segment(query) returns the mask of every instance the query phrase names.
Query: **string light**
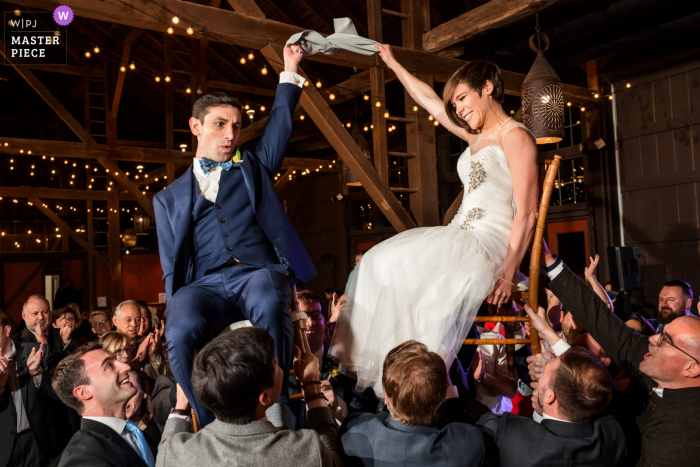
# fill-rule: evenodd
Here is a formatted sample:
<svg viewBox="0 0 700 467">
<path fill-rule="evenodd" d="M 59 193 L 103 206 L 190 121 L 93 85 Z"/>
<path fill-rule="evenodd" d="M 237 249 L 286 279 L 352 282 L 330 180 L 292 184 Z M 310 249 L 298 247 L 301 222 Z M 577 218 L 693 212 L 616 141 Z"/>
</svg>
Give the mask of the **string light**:
<svg viewBox="0 0 700 467">
<path fill-rule="evenodd" d="M 389 112 L 387 110 L 384 114 L 385 119 L 386 118 L 389 118 L 390 116 Z"/>
<path fill-rule="evenodd" d="M 155 79 L 156 82 L 160 82 L 161 80 L 162 79 L 158 76 L 156 76 Z"/>
<path fill-rule="evenodd" d="M 366 125 L 365 125 L 363 129 L 366 133 L 369 129 Z"/>
<path fill-rule="evenodd" d="M 268 71 L 267 69 L 266 66 L 263 66 L 262 70 L 261 68 L 261 72 L 264 76 L 265 75 L 269 72 Z"/>
<path fill-rule="evenodd" d="M 188 35 L 193 35 L 194 31 L 192 27 L 188 27 L 186 31 Z"/>
<path fill-rule="evenodd" d="M 572 103 L 571 102 L 567 102 L 566 106 L 567 105 L 569 107 L 571 107 Z"/>
<path fill-rule="evenodd" d="M 254 54 L 251 52 L 249 52 L 248 57 L 249 60 L 253 60 L 254 58 Z"/>
<path fill-rule="evenodd" d="M 265 107 L 266 106 L 260 106 L 260 111 L 263 112 L 266 110 Z"/>
<path fill-rule="evenodd" d="M 168 27 L 167 29 L 167 33 L 169 34 L 173 34 L 174 32 L 173 28 L 172 27 Z"/>
<path fill-rule="evenodd" d="M 89 58 L 91 55 L 92 54 L 88 51 L 85 52 L 85 57 Z"/>
<path fill-rule="evenodd" d="M 135 63 L 132 61 L 130 65 L 129 64 L 129 68 L 132 70 L 135 70 L 136 66 L 135 68 Z"/>
<path fill-rule="evenodd" d="M 631 87 L 631 83 L 627 83 L 626 86 L 626 88 L 630 88 Z"/>
<path fill-rule="evenodd" d="M 582 106 L 580 109 L 581 112 L 585 112 L 586 108 Z"/>
<path fill-rule="evenodd" d="M 172 79 L 168 76 L 166 76 L 165 79 L 166 82 L 170 82 L 171 80 Z"/>
<path fill-rule="evenodd" d="M 240 63 L 243 64 L 247 63 L 246 62 L 246 61 L 245 57 L 241 57 L 240 59 Z"/>
<path fill-rule="evenodd" d="M 428 121 L 433 121 L 434 119 L 435 118 L 431 115 L 429 115 L 428 119 L 430 120 Z"/>
<path fill-rule="evenodd" d="M 365 94 L 364 93 L 363 98 L 365 101 L 369 100 L 370 96 L 369 98 L 369 95 Z"/>
<path fill-rule="evenodd" d="M 413 111 L 416 112 L 418 111 L 418 106 L 413 106 Z"/>
<path fill-rule="evenodd" d="M 329 96 L 330 101 L 331 100 L 335 100 L 336 97 L 334 93 L 333 95 L 332 92 Z"/>
<path fill-rule="evenodd" d="M 180 20 L 178 20 L 180 19 L 176 16 L 172 18 L 172 23 L 174 24 L 178 24 Z"/>
<path fill-rule="evenodd" d="M 246 104 L 244 107 L 245 110 L 248 110 L 250 108 L 249 104 Z"/>
<path fill-rule="evenodd" d="M 347 128 L 350 128 L 352 126 L 351 122 L 348 122 L 346 125 Z"/>
<path fill-rule="evenodd" d="M 594 98 L 598 99 L 599 98 L 599 94 L 597 93 L 595 93 L 594 96 Z"/>
<path fill-rule="evenodd" d="M 192 88 L 188 87 L 185 92 L 188 94 L 192 93 L 191 92 L 191 89 Z"/>
<path fill-rule="evenodd" d="M 376 107 L 379 108 L 381 107 L 381 102 L 379 101 L 378 100 L 375 104 Z"/>
<path fill-rule="evenodd" d="M 95 47 L 94 49 L 94 53 L 100 53 L 100 51 L 99 47 Z"/>
<path fill-rule="evenodd" d="M 122 72 L 125 72 L 126 69 L 125 66 L 122 65 L 120 68 L 121 73 Z"/>
<path fill-rule="evenodd" d="M 434 126 L 437 126 L 435 127 L 439 126 L 439 123 L 436 119 L 434 122 Z"/>
<path fill-rule="evenodd" d="M 319 88 L 323 87 L 322 86 L 322 84 L 319 79 L 316 83 L 316 87 Z"/>
<path fill-rule="evenodd" d="M 609 100 L 613 100 L 613 95 L 608 95 Z"/>
<path fill-rule="evenodd" d="M 374 128 L 373 124 L 370 124 L 370 128 L 373 129 L 374 129 Z"/>
<path fill-rule="evenodd" d="M 201 95 L 203 92 L 201 88 L 201 86 L 197 88 L 199 89 L 196 91 L 198 95 Z"/>
<path fill-rule="evenodd" d="M 305 79 L 304 86 L 308 87 L 309 86 L 309 82 L 310 81 L 306 80 Z"/>
<path fill-rule="evenodd" d="M 303 116 L 302 114 L 300 117 L 300 121 L 301 119 L 303 121 L 305 118 L 304 114 Z"/>
</svg>

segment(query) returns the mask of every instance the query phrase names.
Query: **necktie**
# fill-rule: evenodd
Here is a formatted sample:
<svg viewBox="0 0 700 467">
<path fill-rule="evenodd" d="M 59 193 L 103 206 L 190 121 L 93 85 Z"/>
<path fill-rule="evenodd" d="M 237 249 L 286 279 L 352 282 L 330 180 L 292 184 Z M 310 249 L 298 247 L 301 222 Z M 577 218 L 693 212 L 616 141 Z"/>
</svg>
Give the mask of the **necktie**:
<svg viewBox="0 0 700 467">
<path fill-rule="evenodd" d="M 217 166 L 220 166 L 223 170 L 227 171 L 231 169 L 233 165 L 233 163 L 231 159 L 225 162 L 217 162 L 207 158 L 201 156 L 200 161 L 200 165 L 204 174 L 207 175 L 211 170 Z"/>
<path fill-rule="evenodd" d="M 146 463 L 149 467 L 155 467 L 155 461 L 149 447 L 141 430 L 132 421 L 126 421 L 126 429 L 130 432 L 136 437 L 141 457 Z"/>
</svg>

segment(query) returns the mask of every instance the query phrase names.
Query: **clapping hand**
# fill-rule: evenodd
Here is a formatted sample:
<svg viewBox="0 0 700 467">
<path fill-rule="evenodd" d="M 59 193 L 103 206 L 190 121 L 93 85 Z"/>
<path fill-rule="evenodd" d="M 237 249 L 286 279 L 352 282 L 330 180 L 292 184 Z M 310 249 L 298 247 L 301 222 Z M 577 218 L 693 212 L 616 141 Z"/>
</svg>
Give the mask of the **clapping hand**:
<svg viewBox="0 0 700 467">
<path fill-rule="evenodd" d="M 138 348 L 137 353 L 134 359 L 135 362 L 142 363 L 145 359 L 146 355 L 149 355 L 150 347 L 152 345 L 153 337 L 153 333 L 149 333 L 143 340 L 141 344 L 140 344 Z"/>
<path fill-rule="evenodd" d="M 30 375 L 34 374 L 38 371 L 41 366 L 45 351 L 45 344 L 40 344 L 39 350 L 33 348 L 27 360 L 27 365 Z"/>
<path fill-rule="evenodd" d="M 73 329 L 73 324 L 68 323 L 66 320 L 63 320 L 63 324 L 60 330 L 60 334 L 63 344 L 66 345 L 70 342 L 72 333 L 74 328 Z"/>
</svg>

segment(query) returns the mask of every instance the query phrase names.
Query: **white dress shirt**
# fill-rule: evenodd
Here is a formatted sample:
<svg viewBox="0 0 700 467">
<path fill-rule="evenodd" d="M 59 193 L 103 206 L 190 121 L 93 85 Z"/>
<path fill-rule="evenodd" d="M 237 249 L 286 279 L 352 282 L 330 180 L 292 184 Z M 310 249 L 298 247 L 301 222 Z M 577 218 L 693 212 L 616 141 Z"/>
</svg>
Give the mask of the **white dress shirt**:
<svg viewBox="0 0 700 467">
<path fill-rule="evenodd" d="M 220 166 L 216 166 L 205 175 L 202 169 L 199 159 L 194 157 L 193 164 L 193 172 L 199 187 L 199 192 L 204 198 L 213 203 L 215 203 L 219 188 L 222 169 Z M 284 71 L 280 73 L 280 83 L 289 83 L 302 87 L 306 79 L 296 73 Z"/>
</svg>

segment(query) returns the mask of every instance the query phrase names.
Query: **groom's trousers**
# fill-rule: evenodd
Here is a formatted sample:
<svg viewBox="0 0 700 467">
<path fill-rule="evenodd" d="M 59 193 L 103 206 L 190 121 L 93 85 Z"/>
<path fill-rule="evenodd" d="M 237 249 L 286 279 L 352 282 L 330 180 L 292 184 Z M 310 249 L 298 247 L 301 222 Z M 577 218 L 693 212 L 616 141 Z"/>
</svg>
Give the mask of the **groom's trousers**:
<svg viewBox="0 0 700 467">
<path fill-rule="evenodd" d="M 248 320 L 254 325 L 266 329 L 274 339 L 277 360 L 285 375 L 289 372 L 292 361 L 293 330 L 289 309 L 291 301 L 291 289 L 283 264 L 273 264 L 263 266 L 239 265 L 228 267 L 207 275 L 178 290 L 168 303 L 165 313 L 166 322 L 165 335 L 167 342 L 169 364 L 176 380 L 180 384 L 196 413 L 199 422 L 203 427 L 214 420 L 213 414 L 202 405 L 192 388 L 191 379 L 194 355 L 221 332 L 225 327 L 237 321 Z M 279 402 L 287 402 L 287 384 L 286 377 Z"/>
</svg>

